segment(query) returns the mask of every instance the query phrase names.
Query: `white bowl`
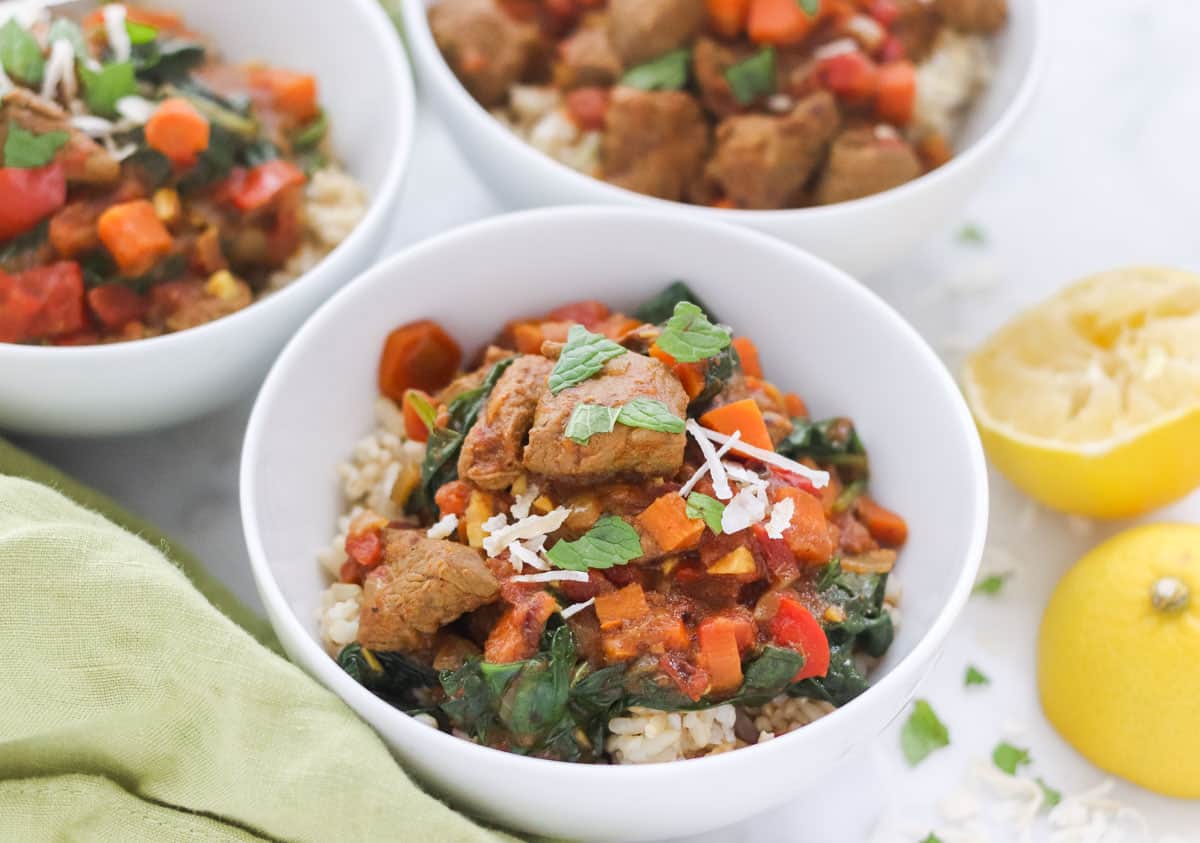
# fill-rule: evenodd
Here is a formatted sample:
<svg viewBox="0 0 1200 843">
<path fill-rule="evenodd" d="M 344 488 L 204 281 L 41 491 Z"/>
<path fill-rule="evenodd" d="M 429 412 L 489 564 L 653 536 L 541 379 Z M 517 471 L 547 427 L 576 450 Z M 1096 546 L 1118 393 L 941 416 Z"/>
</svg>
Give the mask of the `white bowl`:
<svg viewBox="0 0 1200 843">
<path fill-rule="evenodd" d="M 181 13 L 189 26 L 210 36 L 226 58 L 244 61 L 257 59 L 316 74 L 321 104 L 329 115 L 333 147 L 344 167 L 366 187 L 370 208 L 351 235 L 317 266 L 283 289 L 234 314 L 187 331 L 129 343 L 65 348 L 0 344 L 0 428 L 39 434 L 96 435 L 144 431 L 184 421 L 230 402 L 257 384 L 280 348 L 312 310 L 377 257 L 387 237 L 408 162 L 415 122 L 415 98 L 410 68 L 391 22 L 374 0 L 342 0 L 334 12 L 325 0 L 261 0 L 213 3 L 208 0 L 170 0 L 162 5 Z"/>
<path fill-rule="evenodd" d="M 258 397 L 244 443 L 240 483 L 243 522 L 255 580 L 271 621 L 290 657 L 339 695 L 380 733 L 407 768 L 440 795 L 497 823 L 540 834 L 601 840 L 643 840 L 697 832 L 731 823 L 817 787 L 827 768 L 857 745 L 873 739 L 904 707 L 932 663 L 971 590 L 982 550 L 987 516 L 985 465 L 975 428 L 954 381 L 916 332 L 875 295 L 833 266 L 776 240 L 741 228 L 654 211 L 613 208 L 562 208 L 502 216 L 439 236 L 380 263 L 329 301 L 307 322 L 277 360 Z M 894 645 L 866 694 L 813 725 L 764 744 L 704 759 L 640 766 L 594 766 L 532 759 L 483 747 L 426 727 L 374 696 L 344 673 L 319 645 L 315 615 L 324 581 L 315 553 L 330 541 L 341 506 L 335 467 L 373 426 L 377 362 L 384 338 L 395 325 L 426 316 L 441 322 L 468 352 L 486 342 L 506 320 L 581 298 L 598 298 L 627 309 L 676 278 L 686 279 L 723 320 L 754 337 L 768 375 L 784 389 L 796 389 L 819 415 L 852 415 L 871 453 L 873 490 L 908 519 L 912 536 L 899 561 L 903 619 Z"/>
<path fill-rule="evenodd" d="M 997 70 L 990 86 L 973 108 L 958 144 L 960 151 L 951 162 L 907 184 L 877 195 L 831 206 L 769 211 L 716 209 L 663 200 L 633 192 L 581 174 L 543 154 L 504 127 L 471 97 L 441 56 L 428 25 L 427 8 L 437 0 L 402 0 L 404 28 L 424 96 L 435 106 L 470 163 L 502 202 L 516 208 L 575 203 L 611 203 L 672 209 L 698 217 L 742 224 L 794 243 L 856 275 L 868 275 L 891 264 L 959 212 L 980 181 L 992 167 L 1032 99 L 1044 65 L 1045 0 L 1009 0 L 1011 22 L 993 44 Z"/>
</svg>

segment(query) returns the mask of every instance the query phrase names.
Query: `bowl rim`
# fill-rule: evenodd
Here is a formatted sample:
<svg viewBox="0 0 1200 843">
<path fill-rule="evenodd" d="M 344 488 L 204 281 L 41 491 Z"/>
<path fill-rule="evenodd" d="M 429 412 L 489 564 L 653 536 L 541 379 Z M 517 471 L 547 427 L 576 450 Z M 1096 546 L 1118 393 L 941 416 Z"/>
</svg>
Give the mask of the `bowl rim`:
<svg viewBox="0 0 1200 843">
<path fill-rule="evenodd" d="M 766 210 L 715 208 L 659 198 L 620 187 L 577 171 L 539 150 L 506 128 L 469 94 L 438 50 L 428 23 L 426 0 L 400 0 L 405 34 L 419 72 L 433 75 L 441 88 L 450 90 L 461 112 L 469 115 L 478 130 L 485 132 L 491 145 L 498 146 L 540 171 L 539 175 L 570 186 L 580 197 L 577 202 L 611 202 L 663 208 L 726 221 L 753 224 L 807 220 L 829 221 L 905 201 L 909 197 L 952 178 L 984 157 L 1007 135 L 1027 111 L 1042 80 L 1047 60 L 1048 0 L 1025 0 L 1030 9 L 1031 52 L 1015 96 L 1008 102 L 995 122 L 977 139 L 943 165 L 908 182 L 876 194 L 830 205 L 801 208 Z M 440 109 L 452 107 L 438 102 Z"/>
<path fill-rule="evenodd" d="M 367 212 L 348 235 L 309 269 L 278 290 L 273 291 L 240 310 L 191 328 L 138 340 L 75 346 L 53 346 L 0 343 L 0 357 L 7 356 L 15 362 L 44 363 L 54 358 L 77 361 L 82 357 L 96 356 L 115 363 L 140 355 L 145 351 L 169 353 L 179 346 L 206 342 L 219 332 L 232 330 L 259 317 L 254 315 L 274 307 L 276 301 L 289 301 L 299 295 L 297 289 L 315 277 L 339 271 L 348 254 L 371 246 L 369 239 L 373 230 L 379 228 L 379 238 L 385 237 L 383 216 L 390 213 L 394 199 L 402 189 L 414 142 L 417 105 L 413 71 L 394 24 L 376 0 L 342 0 L 342 10 L 360 15 L 366 22 L 371 36 L 389 68 L 387 77 L 395 82 L 400 112 L 398 134 L 391 159 L 376 189 L 369 194 Z"/>
<path fill-rule="evenodd" d="M 903 689 L 917 684 L 931 665 L 970 596 L 982 558 L 987 531 L 989 493 L 985 460 L 979 435 L 958 385 L 931 347 L 911 325 L 881 297 L 827 261 L 763 233 L 722 222 L 685 218 L 658 210 L 625 207 L 581 205 L 533 209 L 495 216 L 444 232 L 379 261 L 332 296 L 306 320 L 275 361 L 256 398 L 244 437 L 239 475 L 240 508 L 244 536 L 255 582 L 272 624 L 282 640 L 299 641 L 296 662 L 355 710 L 376 730 L 375 722 L 390 722 L 404 728 L 430 729 L 375 695 L 346 675 L 318 642 L 287 601 L 271 569 L 259 530 L 256 470 L 268 409 L 284 386 L 284 370 L 342 302 L 379 277 L 401 275 L 409 263 L 431 252 L 465 250 L 476 235 L 522 229 L 542 230 L 558 222 L 617 220 L 632 226 L 679 225 L 742 241 L 747 248 L 773 251 L 843 287 L 913 344 L 948 396 L 970 452 L 966 476 L 975 497 L 966 552 L 951 593 L 911 651 L 859 697 L 816 721 L 771 741 L 720 754 L 676 762 L 617 765 L 587 764 L 527 757 L 480 745 L 433 729 L 445 753 L 458 753 L 482 764 L 514 764 L 513 772 L 547 772 L 575 778 L 581 784 L 659 779 L 685 762 L 690 773 L 701 765 L 712 771 L 752 762 L 765 753 L 776 752 L 853 722 L 865 699 L 883 700 L 885 692 L 908 699 Z"/>
</svg>

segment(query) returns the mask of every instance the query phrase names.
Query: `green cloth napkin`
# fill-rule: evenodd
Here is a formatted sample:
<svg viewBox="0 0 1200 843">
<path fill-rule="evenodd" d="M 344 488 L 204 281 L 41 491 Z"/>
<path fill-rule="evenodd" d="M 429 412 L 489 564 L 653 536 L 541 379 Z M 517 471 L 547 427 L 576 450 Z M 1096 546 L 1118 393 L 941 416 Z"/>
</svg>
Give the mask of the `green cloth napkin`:
<svg viewBox="0 0 1200 843">
<path fill-rule="evenodd" d="M 261 643 L 275 642 L 267 626 L 203 573 L 194 559 L 101 496 L 80 486 L 0 440 L 0 841 L 60 841 L 421 841 L 494 843 L 507 838 L 481 828 L 418 789 L 393 760 L 379 738 L 335 696 Z M 92 508 L 87 509 L 48 487 L 13 475 L 43 480 Z M 93 510 L 107 513 L 143 538 L 119 527 Z"/>
</svg>

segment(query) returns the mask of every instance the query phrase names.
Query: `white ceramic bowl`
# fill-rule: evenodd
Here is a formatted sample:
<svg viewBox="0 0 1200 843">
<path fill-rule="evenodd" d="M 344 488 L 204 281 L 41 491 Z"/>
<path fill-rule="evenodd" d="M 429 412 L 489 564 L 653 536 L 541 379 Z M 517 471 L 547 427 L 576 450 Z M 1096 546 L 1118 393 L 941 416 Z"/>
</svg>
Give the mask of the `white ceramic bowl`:
<svg viewBox="0 0 1200 843">
<path fill-rule="evenodd" d="M 873 739 L 905 706 L 938 652 L 972 587 L 985 537 L 987 502 L 984 459 L 973 423 L 953 379 L 915 331 L 875 295 L 836 268 L 779 241 L 745 229 L 653 211 L 613 208 L 560 208 L 499 217 L 444 234 L 380 263 L 325 304 L 299 331 L 268 375 L 249 423 L 241 465 L 241 502 L 244 527 L 255 579 L 273 625 L 290 657 L 340 696 L 374 727 L 411 771 L 442 796 L 500 824 L 547 835 L 606 840 L 643 840 L 696 832 L 731 823 L 817 786 L 828 767 L 857 745 Z M 895 643 L 868 692 L 823 720 L 777 740 L 712 758 L 642 766 L 593 766 L 532 759 L 482 747 L 424 726 L 374 696 L 343 673 L 318 643 L 315 615 L 324 581 L 315 555 L 331 538 L 341 505 L 335 467 L 372 428 L 378 358 L 384 337 L 396 325 L 425 316 L 440 321 L 469 351 L 485 343 L 506 320 L 581 298 L 598 298 L 627 309 L 676 278 L 686 279 L 721 319 L 754 337 L 768 375 L 784 389 L 795 389 L 819 415 L 852 415 L 871 453 L 873 490 L 908 519 L 912 535 L 899 564 L 903 618 Z"/>
<path fill-rule="evenodd" d="M 213 3 L 208 0 L 168 0 L 160 5 L 182 13 L 189 26 L 211 36 L 223 55 L 234 60 L 261 60 L 316 74 L 322 104 L 329 116 L 334 149 L 347 170 L 365 186 L 370 200 L 369 210 L 352 234 L 316 267 L 282 290 L 230 316 L 187 331 L 129 343 L 68 348 L 0 344 L 0 428 L 38 434 L 95 435 L 144 431 L 183 421 L 233 401 L 257 384 L 280 348 L 312 310 L 377 257 L 386 240 L 407 165 L 414 130 L 415 100 L 411 72 L 393 26 L 375 0 L 341 0 L 335 13 L 326 0 L 261 0 Z"/>
<path fill-rule="evenodd" d="M 1044 66 L 1045 0 L 1009 0 L 1011 21 L 994 43 L 996 70 L 991 86 L 973 108 L 958 144 L 960 151 L 950 163 L 914 181 L 884 193 L 832 206 L 772 211 L 714 209 L 661 200 L 620 188 L 574 171 L 533 148 L 494 120 L 466 91 L 441 56 L 428 25 L 426 10 L 437 0 L 402 0 L 404 28 L 424 96 L 435 106 L 470 163 L 503 203 L 515 208 L 574 203 L 612 203 L 672 209 L 698 217 L 742 224 L 794 243 L 856 275 L 866 275 L 888 266 L 961 210 L 971 193 L 991 168 L 1030 103 Z"/>
</svg>

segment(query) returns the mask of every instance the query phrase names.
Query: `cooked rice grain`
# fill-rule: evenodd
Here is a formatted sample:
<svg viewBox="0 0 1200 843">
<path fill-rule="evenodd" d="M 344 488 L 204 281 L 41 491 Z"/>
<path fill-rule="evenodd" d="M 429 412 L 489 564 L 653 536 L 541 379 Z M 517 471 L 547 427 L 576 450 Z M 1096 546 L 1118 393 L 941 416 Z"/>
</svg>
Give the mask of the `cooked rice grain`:
<svg viewBox="0 0 1200 843">
<path fill-rule="evenodd" d="M 733 749 L 738 745 L 733 730 L 737 710 L 732 705 L 726 704 L 707 709 L 687 712 L 666 712 L 643 708 L 631 708 L 627 716 L 613 718 L 608 725 L 610 735 L 605 746 L 615 762 L 624 764 L 672 761 L 717 753 Z"/>
<path fill-rule="evenodd" d="M 357 635 L 362 596 L 362 590 L 359 585 L 336 582 L 322 593 L 318 616 L 322 643 L 331 654 L 335 655 L 344 647 L 355 640 Z"/>
</svg>

